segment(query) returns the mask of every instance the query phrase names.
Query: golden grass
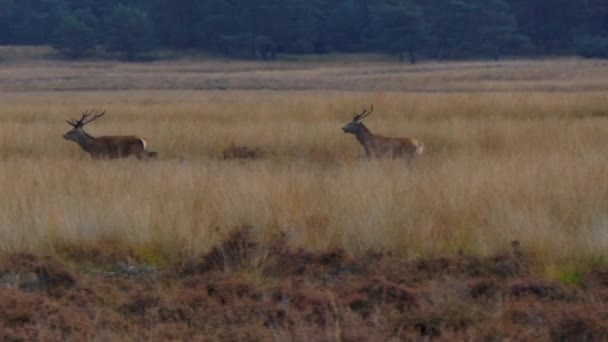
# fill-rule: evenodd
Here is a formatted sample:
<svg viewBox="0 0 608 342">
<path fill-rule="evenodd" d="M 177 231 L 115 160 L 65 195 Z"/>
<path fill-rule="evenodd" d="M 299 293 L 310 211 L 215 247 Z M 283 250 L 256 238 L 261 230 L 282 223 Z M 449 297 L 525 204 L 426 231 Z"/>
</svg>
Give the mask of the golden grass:
<svg viewBox="0 0 608 342">
<path fill-rule="evenodd" d="M 608 73 L 599 61 L 559 60 L 544 62 L 459 63 L 410 66 L 375 63 L 280 63 L 162 62 L 149 64 L 32 62 L 5 65 L 0 71 L 0 178 L 0 252 L 23 250 L 51 252 L 63 242 L 114 240 L 133 246 L 168 246 L 176 255 L 201 253 L 217 242 L 220 230 L 251 223 L 262 240 L 281 230 L 287 232 L 292 245 L 313 249 L 342 247 L 355 254 L 369 249 L 389 250 L 413 257 L 464 251 L 485 256 L 502 251 L 515 239 L 538 258 L 545 271 L 562 264 L 608 256 L 608 191 L 607 178 L 608 114 Z M 147 137 L 150 149 L 160 153 L 160 160 L 143 162 L 135 160 L 93 161 L 76 145 L 60 138 L 69 127 L 63 120 L 88 108 L 104 108 L 109 114 L 87 128 L 91 134 L 139 134 Z M 426 143 L 425 155 L 411 164 L 398 160 L 366 160 L 354 137 L 340 131 L 353 112 L 372 102 L 377 112 L 365 120 L 372 131 L 388 135 L 415 136 Z M 221 160 L 222 150 L 234 144 L 263 149 L 264 158 L 249 161 Z M 211 90 L 210 81 L 217 80 L 226 90 Z"/>
</svg>

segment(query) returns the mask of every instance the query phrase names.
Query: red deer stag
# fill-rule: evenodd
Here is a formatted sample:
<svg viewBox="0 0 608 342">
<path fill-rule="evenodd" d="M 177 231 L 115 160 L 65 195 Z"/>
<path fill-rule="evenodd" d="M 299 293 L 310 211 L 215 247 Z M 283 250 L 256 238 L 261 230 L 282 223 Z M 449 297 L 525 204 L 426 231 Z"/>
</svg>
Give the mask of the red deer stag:
<svg viewBox="0 0 608 342">
<path fill-rule="evenodd" d="M 345 133 L 354 134 L 359 142 L 363 147 L 368 157 L 380 157 L 384 156 L 393 157 L 398 157 L 403 156 L 411 158 L 422 154 L 424 149 L 424 144 L 416 139 L 410 138 L 386 137 L 374 134 L 362 123 L 362 120 L 373 112 L 373 104 L 369 109 L 365 109 L 362 113 L 355 115 L 352 121 L 342 128 Z"/>
<path fill-rule="evenodd" d="M 95 159 L 109 159 L 124 158 L 133 155 L 139 159 L 146 158 L 157 158 L 157 152 L 146 151 L 146 139 L 135 136 L 106 136 L 94 137 L 85 132 L 83 128 L 86 125 L 97 119 L 105 114 L 105 112 L 97 113 L 91 112 L 84 112 L 79 120 L 70 119 L 66 122 L 74 128 L 63 135 L 64 139 L 76 142 L 82 149 L 90 154 Z M 94 116 L 89 118 L 90 114 Z"/>
</svg>

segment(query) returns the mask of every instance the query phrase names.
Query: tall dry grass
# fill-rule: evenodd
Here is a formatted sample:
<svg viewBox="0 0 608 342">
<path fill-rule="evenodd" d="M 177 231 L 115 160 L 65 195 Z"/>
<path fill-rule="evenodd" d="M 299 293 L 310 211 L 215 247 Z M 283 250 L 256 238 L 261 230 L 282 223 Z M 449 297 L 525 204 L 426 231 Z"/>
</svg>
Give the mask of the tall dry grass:
<svg viewBox="0 0 608 342">
<path fill-rule="evenodd" d="M 584 84 L 584 77 L 573 76 L 568 86 L 581 89 L 565 93 L 549 87 L 559 66 L 573 61 L 515 62 L 508 73 L 504 62 L 492 71 L 483 63 L 454 69 L 453 65 L 423 65 L 416 71 L 418 79 L 427 77 L 441 89 L 440 79 L 459 73 L 473 79 L 473 88 L 489 87 L 483 91 L 453 92 L 452 83 L 434 93 L 377 91 L 374 84 L 382 84 L 398 65 L 332 66 L 335 75 L 357 70 L 371 88 L 362 90 L 355 83 L 352 90 L 262 90 L 140 90 L 96 89 L 95 77 L 81 79 L 81 88 L 94 90 L 74 92 L 56 91 L 52 76 L 39 90 L 0 93 L 0 190 L 0 251 L 52 252 L 64 243 L 94 242 L 103 239 L 145 249 L 163 250 L 169 257 L 202 252 L 221 239 L 220 231 L 244 224 L 254 225 L 260 240 L 284 230 L 293 245 L 313 249 L 341 247 L 355 254 L 369 249 L 388 250 L 415 257 L 463 251 L 486 256 L 508 248 L 510 240 L 519 240 L 546 271 L 574 261 L 608 257 L 608 242 L 608 156 L 605 151 L 608 141 L 606 90 L 591 86 L 608 80 L 599 77 Z M 104 108 L 108 114 L 87 128 L 91 134 L 140 134 L 148 138 L 150 149 L 160 153 L 160 160 L 143 162 L 135 160 L 93 161 L 78 146 L 60 137 L 69 127 L 63 120 L 88 108 Z M 413 163 L 397 160 L 367 160 L 353 136 L 343 134 L 339 128 L 349 120 L 352 112 L 373 102 L 377 112 L 365 120 L 371 130 L 382 134 L 412 136 L 426 142 L 426 153 Z M 284 84 L 292 84 L 297 89 L 301 74 L 313 79 L 327 66 L 310 64 L 294 78 L 292 64 L 248 75 L 244 84 L 254 83 L 258 74 L 270 72 Z M 222 150 L 236 144 L 264 150 L 263 158 L 245 161 L 221 159 Z M 530 92 L 498 91 L 485 75 L 493 72 L 526 84 Z M 138 68 L 155 71 L 154 83 L 164 78 L 162 65 L 118 65 L 125 70 L 125 79 L 137 79 Z M 538 63 L 537 80 L 525 82 L 519 68 L 521 63 Z M 233 63 L 214 73 L 218 79 L 233 77 Z M 210 71 L 184 72 L 191 77 L 207 77 Z M 590 62 L 581 72 L 584 76 L 599 66 Z M 40 72 L 53 76 L 53 62 Z M 39 84 L 36 74 L 19 75 Z M 0 72 L 9 73 L 15 67 L 10 65 Z M 201 67 L 191 62 L 190 70 Z"/>
</svg>

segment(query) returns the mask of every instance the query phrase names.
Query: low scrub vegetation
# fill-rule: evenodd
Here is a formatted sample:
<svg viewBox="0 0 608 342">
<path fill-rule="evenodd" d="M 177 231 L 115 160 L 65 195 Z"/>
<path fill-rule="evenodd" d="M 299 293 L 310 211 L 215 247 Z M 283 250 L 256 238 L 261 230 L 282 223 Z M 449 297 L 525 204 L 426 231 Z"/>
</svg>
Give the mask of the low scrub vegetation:
<svg viewBox="0 0 608 342">
<path fill-rule="evenodd" d="M 369 340 L 409 340 L 421 338 L 461 340 L 482 339 L 600 340 L 608 337 L 606 295 L 605 266 L 583 276 L 588 285 L 584 290 L 537 278 L 532 270 L 534 260 L 516 249 L 488 257 L 472 257 L 466 254 L 409 260 L 387 253 L 372 251 L 353 256 L 340 248 L 314 252 L 288 247 L 285 233 L 278 233 L 263 244 L 256 241 L 253 227 L 242 227 L 226 232 L 220 242 L 206 253 L 158 268 L 143 267 L 138 261 L 146 259 L 131 259 L 128 265 L 112 264 L 112 249 L 88 250 L 76 255 L 81 263 L 90 263 L 111 269 L 103 271 L 90 268 L 71 271 L 54 258 L 41 258 L 28 254 L 15 254 L 0 258 L 0 336 L 4 339 L 89 339 L 102 337 L 110 339 L 136 339 L 295 340 L 350 341 Z M 100 253 L 106 255 L 106 262 L 101 262 Z M 75 250 L 67 248 L 64 252 L 71 254 Z M 133 249 L 127 253 L 135 256 Z"/>
</svg>

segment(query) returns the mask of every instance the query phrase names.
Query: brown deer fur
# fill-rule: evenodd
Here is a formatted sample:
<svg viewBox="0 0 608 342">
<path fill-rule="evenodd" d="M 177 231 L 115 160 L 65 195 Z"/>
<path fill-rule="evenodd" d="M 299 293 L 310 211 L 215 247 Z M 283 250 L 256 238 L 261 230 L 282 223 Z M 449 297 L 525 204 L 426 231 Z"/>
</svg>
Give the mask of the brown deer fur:
<svg viewBox="0 0 608 342">
<path fill-rule="evenodd" d="M 387 137 L 374 134 L 360 121 L 374 110 L 372 105 L 369 110 L 365 110 L 360 114 L 355 115 L 351 122 L 342 128 L 345 133 L 354 134 L 359 142 L 363 147 L 367 156 L 372 157 L 413 157 L 421 155 L 424 150 L 424 144 L 416 139 L 403 137 Z"/>
<path fill-rule="evenodd" d="M 80 120 L 71 120 L 67 122 L 74 128 L 63 135 L 64 139 L 74 141 L 85 151 L 89 153 L 94 159 L 108 159 L 123 158 L 131 156 L 135 156 L 139 159 L 146 158 L 157 158 L 157 152 L 151 152 L 146 150 L 146 140 L 140 137 L 134 136 L 107 136 L 93 137 L 83 130 L 83 126 L 100 117 L 105 113 L 97 114 L 91 119 L 85 122 L 84 120 L 91 114 L 85 112 Z"/>
</svg>

